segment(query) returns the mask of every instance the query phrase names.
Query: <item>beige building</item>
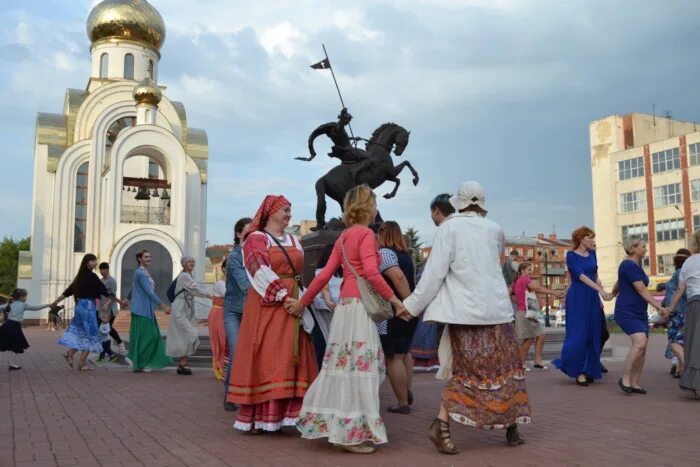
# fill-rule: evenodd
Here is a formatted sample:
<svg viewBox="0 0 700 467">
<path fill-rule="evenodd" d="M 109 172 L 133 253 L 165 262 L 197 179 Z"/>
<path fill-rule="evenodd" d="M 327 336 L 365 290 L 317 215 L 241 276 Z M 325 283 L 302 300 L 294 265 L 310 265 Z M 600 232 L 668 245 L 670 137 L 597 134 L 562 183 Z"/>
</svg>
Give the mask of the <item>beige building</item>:
<svg viewBox="0 0 700 467">
<path fill-rule="evenodd" d="M 685 247 L 689 233 L 700 225 L 700 133 L 696 123 L 679 121 L 647 114 L 634 113 L 623 116 L 615 115 L 592 122 L 589 127 L 592 171 L 594 226 L 598 248 L 599 275 L 607 290 L 615 283 L 619 263 L 625 256 L 622 245 L 625 238 L 639 236 L 648 240 L 648 254 L 644 266 L 649 276 L 669 276 L 673 271 L 672 255 L 678 248 Z"/>
</svg>

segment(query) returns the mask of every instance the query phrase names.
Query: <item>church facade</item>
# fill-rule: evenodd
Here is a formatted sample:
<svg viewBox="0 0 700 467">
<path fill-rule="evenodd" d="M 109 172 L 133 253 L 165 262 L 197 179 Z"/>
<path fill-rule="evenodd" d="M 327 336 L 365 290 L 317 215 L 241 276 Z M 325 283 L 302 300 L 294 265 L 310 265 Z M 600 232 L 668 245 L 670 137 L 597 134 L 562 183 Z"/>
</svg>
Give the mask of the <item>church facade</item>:
<svg viewBox="0 0 700 467">
<path fill-rule="evenodd" d="M 161 15 L 146 0 L 105 0 L 95 6 L 88 18 L 87 31 L 91 44 L 91 72 L 85 90 L 67 89 L 62 114 L 39 113 L 36 122 L 31 250 L 20 255 L 19 286 L 27 288 L 33 303 L 53 301 L 72 281 L 82 258 L 87 253 L 94 253 L 100 262 L 107 262 L 119 285 L 121 297 L 128 294 L 136 264 L 135 254 L 145 247 L 155 258 L 150 270 L 161 297 L 180 268 L 180 256 L 187 254 L 197 259 L 196 280 L 203 280 L 205 262 L 208 142 L 205 130 L 188 127 L 184 105 L 167 98 L 158 82 L 160 51 L 165 39 L 165 26 Z M 43 319 L 47 313 L 43 311 L 27 318 Z"/>
</svg>

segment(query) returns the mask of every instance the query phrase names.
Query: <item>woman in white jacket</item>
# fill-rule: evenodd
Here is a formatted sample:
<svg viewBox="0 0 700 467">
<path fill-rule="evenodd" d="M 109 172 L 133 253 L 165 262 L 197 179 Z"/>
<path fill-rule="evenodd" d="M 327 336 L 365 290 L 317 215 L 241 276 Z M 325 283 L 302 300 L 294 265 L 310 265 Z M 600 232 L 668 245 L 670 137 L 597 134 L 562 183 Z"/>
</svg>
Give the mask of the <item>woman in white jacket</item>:
<svg viewBox="0 0 700 467">
<path fill-rule="evenodd" d="M 177 375 L 191 375 L 192 371 L 188 362 L 188 356 L 194 355 L 199 345 L 197 330 L 194 324 L 194 296 L 210 298 L 213 296 L 201 285 L 194 280 L 192 273 L 195 266 L 195 259 L 186 255 L 181 260 L 183 271 L 178 275 L 175 290 L 176 297 L 172 304 L 171 313 L 166 342 L 166 354 L 179 360 L 177 371 Z"/>
<path fill-rule="evenodd" d="M 455 454 L 459 452 L 452 442 L 449 429 L 449 420 L 483 429 L 507 429 L 506 438 L 510 447 L 524 443 L 517 430 L 517 423 L 530 423 L 530 408 L 525 386 L 524 369 L 520 358 L 513 320 L 513 309 L 500 265 L 500 258 L 504 248 L 504 233 L 499 225 L 486 219 L 484 190 L 478 182 L 462 182 L 458 194 L 449 199 L 457 211 L 439 226 L 430 255 L 421 279 L 412 295 L 403 301 L 409 315 L 418 316 L 425 310 L 424 321 L 446 323 L 440 346 L 440 377 L 449 379 L 443 391 L 440 412 L 430 428 L 429 437 L 439 451 L 446 454 Z"/>
</svg>

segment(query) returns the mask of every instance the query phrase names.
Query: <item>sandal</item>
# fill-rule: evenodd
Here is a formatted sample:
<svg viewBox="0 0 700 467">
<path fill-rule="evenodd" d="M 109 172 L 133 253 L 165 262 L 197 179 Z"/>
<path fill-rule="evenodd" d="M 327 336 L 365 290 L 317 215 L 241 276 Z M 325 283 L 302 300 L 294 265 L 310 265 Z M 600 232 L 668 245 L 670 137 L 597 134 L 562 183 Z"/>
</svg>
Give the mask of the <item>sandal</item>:
<svg viewBox="0 0 700 467">
<path fill-rule="evenodd" d="M 439 452 L 450 455 L 458 454 L 460 451 L 456 448 L 452 442 L 449 427 L 449 423 L 438 418 L 436 418 L 429 429 L 429 439 L 432 441 Z"/>
<path fill-rule="evenodd" d="M 544 370 L 548 369 L 548 367 L 540 363 L 534 363 L 533 366 L 533 368 L 537 369 L 541 369 Z"/>
<path fill-rule="evenodd" d="M 78 369 L 78 371 L 90 371 L 93 369 L 86 364 L 82 364 Z"/>
<path fill-rule="evenodd" d="M 185 365 L 185 366 L 178 365 L 176 372 L 179 375 L 192 375 L 193 373 L 189 365 Z"/>
<path fill-rule="evenodd" d="M 408 390 L 407 393 L 407 399 L 408 405 L 412 405 L 413 403 L 414 397 L 413 399 L 413 394 L 411 390 Z"/>
<path fill-rule="evenodd" d="M 525 440 L 520 437 L 517 425 L 512 425 L 507 428 L 506 437 L 508 446 L 514 447 L 525 443 Z"/>
<path fill-rule="evenodd" d="M 405 405 L 403 406 L 398 406 L 394 407 L 392 406 L 387 408 L 387 411 L 392 413 L 405 414 L 410 414 L 411 410 L 410 405 Z"/>
<path fill-rule="evenodd" d="M 73 368 L 74 364 L 73 359 L 73 355 L 68 354 L 68 352 L 65 352 L 63 355 L 64 358 L 70 367 Z"/>
</svg>

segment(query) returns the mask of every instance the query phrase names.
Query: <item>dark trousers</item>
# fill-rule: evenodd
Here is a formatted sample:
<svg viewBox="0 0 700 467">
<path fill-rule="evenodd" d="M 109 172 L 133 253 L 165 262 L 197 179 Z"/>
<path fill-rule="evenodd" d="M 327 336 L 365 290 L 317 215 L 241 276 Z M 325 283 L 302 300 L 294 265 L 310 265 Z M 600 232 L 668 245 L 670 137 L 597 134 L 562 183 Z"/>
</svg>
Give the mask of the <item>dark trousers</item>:
<svg viewBox="0 0 700 467">
<path fill-rule="evenodd" d="M 119 344 L 123 342 L 118 333 L 114 328 L 113 325 L 115 317 L 110 311 L 110 331 L 109 335 Z M 100 316 L 100 312 L 99 307 L 96 312 L 96 316 L 98 327 L 102 324 Z"/>
<path fill-rule="evenodd" d="M 607 325 L 607 320 L 604 311 L 604 310 L 601 306 L 601 312 L 600 310 L 601 316 L 601 352 L 603 347 L 609 338 L 610 336 Z"/>
<path fill-rule="evenodd" d="M 107 355 L 111 358 L 115 355 L 111 348 L 111 340 L 104 340 L 106 341 L 102 341 L 102 351 L 99 355 L 99 358 L 102 359 Z"/>
</svg>

